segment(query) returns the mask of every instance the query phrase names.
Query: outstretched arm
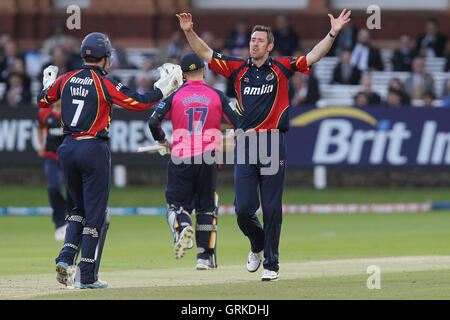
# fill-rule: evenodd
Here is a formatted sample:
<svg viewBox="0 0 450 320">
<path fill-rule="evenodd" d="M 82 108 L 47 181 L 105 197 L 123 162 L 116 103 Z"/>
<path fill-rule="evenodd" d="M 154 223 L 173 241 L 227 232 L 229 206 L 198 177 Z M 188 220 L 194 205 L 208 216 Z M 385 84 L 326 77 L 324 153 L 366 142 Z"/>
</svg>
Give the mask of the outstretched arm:
<svg viewBox="0 0 450 320">
<path fill-rule="evenodd" d="M 189 13 L 181 13 L 175 15 L 179 20 L 180 24 L 180 28 L 184 31 L 186 37 L 190 45 L 193 50 L 200 58 L 204 60 L 208 63 L 212 63 L 211 62 L 213 55 L 213 50 L 194 32 L 193 28 L 192 15 Z"/>
<path fill-rule="evenodd" d="M 330 32 L 307 54 L 306 59 L 307 65 L 308 67 L 320 60 L 324 56 L 328 53 L 337 35 L 345 24 L 350 21 L 351 11 L 344 9 L 338 18 L 334 18 L 331 14 L 328 14 L 329 18 L 330 18 L 331 28 Z"/>
</svg>

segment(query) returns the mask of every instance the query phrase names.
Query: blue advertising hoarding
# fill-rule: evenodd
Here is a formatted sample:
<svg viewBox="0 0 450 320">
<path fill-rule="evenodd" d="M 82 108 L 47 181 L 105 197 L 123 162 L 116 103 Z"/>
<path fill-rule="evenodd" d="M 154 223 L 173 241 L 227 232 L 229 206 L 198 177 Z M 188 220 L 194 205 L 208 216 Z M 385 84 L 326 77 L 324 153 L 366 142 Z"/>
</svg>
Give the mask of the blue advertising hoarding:
<svg viewBox="0 0 450 320">
<path fill-rule="evenodd" d="M 298 167 L 313 166 L 319 165 L 341 167 L 355 166 L 364 167 L 376 166 L 385 167 L 416 166 L 441 167 L 450 165 L 450 109 L 444 108 L 404 107 L 399 108 L 374 106 L 365 108 L 339 107 L 318 108 L 312 107 L 298 107 L 290 109 L 290 129 L 287 135 L 288 147 L 288 166 Z"/>
</svg>

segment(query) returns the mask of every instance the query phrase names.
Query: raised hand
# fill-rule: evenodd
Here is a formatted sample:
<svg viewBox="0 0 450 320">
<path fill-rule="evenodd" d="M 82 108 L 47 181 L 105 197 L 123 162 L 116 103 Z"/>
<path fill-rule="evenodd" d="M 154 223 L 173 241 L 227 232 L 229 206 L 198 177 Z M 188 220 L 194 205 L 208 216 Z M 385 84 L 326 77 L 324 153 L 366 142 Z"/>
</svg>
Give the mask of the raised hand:
<svg viewBox="0 0 450 320">
<path fill-rule="evenodd" d="M 155 82 L 154 87 L 156 89 L 160 89 L 163 95 L 163 99 L 167 98 L 170 95 L 175 91 L 183 84 L 183 80 L 181 68 L 179 65 L 171 64 L 172 63 L 167 63 L 162 66 L 158 68 L 160 76 L 159 80 Z"/>
<path fill-rule="evenodd" d="M 189 13 L 179 13 L 181 14 L 176 14 L 176 17 L 179 19 L 180 27 L 183 31 L 189 31 L 193 29 L 192 15 Z"/>
<path fill-rule="evenodd" d="M 57 77 L 58 71 L 59 70 L 57 66 L 51 65 L 47 67 L 46 67 L 43 72 L 43 86 L 44 90 L 50 87 L 55 81 Z"/>
<path fill-rule="evenodd" d="M 328 14 L 328 16 L 330 19 L 331 27 L 333 32 L 336 34 L 342 29 L 344 25 L 350 21 L 351 10 L 347 11 L 347 9 L 343 9 L 343 10 L 339 16 L 340 17 L 334 18 L 332 14 Z"/>
</svg>

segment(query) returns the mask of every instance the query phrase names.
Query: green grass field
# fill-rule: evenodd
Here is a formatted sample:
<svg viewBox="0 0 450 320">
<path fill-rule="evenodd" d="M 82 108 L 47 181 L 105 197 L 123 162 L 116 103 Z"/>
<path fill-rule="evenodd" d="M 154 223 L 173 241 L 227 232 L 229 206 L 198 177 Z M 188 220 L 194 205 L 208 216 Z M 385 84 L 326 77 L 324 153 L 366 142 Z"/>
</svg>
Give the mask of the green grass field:
<svg viewBox="0 0 450 320">
<path fill-rule="evenodd" d="M 172 238 L 164 216 L 112 216 L 99 277 L 109 282 L 109 288 L 104 290 L 67 290 L 55 281 L 54 260 L 62 245 L 53 240 L 53 228 L 50 216 L 32 216 L 24 217 L 6 216 L 0 217 L 0 299 L 159 299 L 221 300 L 238 299 L 297 300 L 306 299 L 450 299 L 450 211 L 434 211 L 427 213 L 308 215 L 284 215 L 280 245 L 280 281 L 262 284 L 259 271 L 252 274 L 246 271 L 245 262 L 249 249 L 248 240 L 241 234 L 233 215 L 220 216 L 218 238 L 218 270 L 195 271 L 195 249 L 191 250 L 179 261 L 172 258 Z M 450 190 L 440 189 L 357 189 L 332 189 L 322 190 L 286 188 L 284 203 L 354 203 L 444 201 L 450 198 Z M 124 189 L 112 189 L 109 206 L 164 206 L 164 188 L 131 187 Z M 8 186 L 0 191 L 0 206 L 48 206 L 47 197 L 44 186 Z M 369 265 L 378 265 L 381 272 L 381 289 L 368 290 L 366 283 L 369 276 L 366 272 Z M 234 190 L 224 187 L 219 187 L 221 204 L 232 204 Z"/>
<path fill-rule="evenodd" d="M 317 190 L 310 188 L 300 188 L 286 187 L 283 197 L 284 203 L 295 204 L 353 203 L 380 203 L 403 202 L 445 201 L 450 202 L 450 189 L 442 188 L 412 188 L 390 189 L 368 188 L 331 188 L 323 190 Z M 130 186 L 122 189 L 116 188 L 111 189 L 109 204 L 111 206 L 165 206 L 164 187 Z M 48 206 L 48 199 L 45 186 L 25 185 L 8 185 L 2 187 L 0 194 L 0 206 Z M 230 187 L 219 185 L 217 190 L 220 196 L 220 204 L 232 205 L 234 197 L 234 190 Z"/>
</svg>

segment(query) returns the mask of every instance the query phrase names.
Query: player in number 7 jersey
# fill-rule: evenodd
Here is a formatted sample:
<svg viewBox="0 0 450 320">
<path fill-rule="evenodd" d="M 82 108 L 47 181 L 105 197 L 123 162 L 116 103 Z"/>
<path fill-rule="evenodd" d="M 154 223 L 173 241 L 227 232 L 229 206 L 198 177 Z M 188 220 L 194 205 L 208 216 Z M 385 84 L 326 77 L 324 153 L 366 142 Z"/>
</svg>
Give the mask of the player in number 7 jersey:
<svg viewBox="0 0 450 320">
<path fill-rule="evenodd" d="M 57 67 L 51 66 L 45 69 L 43 81 L 44 88 L 38 97 L 38 107 L 47 108 L 56 101 L 61 100 L 61 120 L 63 128 L 64 139 L 57 151 L 70 194 L 75 204 L 69 215 L 64 244 L 56 260 L 57 281 L 67 286 L 72 285 L 81 288 L 106 288 L 107 283 L 98 279 L 100 260 L 109 223 L 109 217 L 107 213 L 107 205 L 110 189 L 110 173 L 111 157 L 107 141 L 109 137 L 109 128 L 114 104 L 135 111 L 143 111 L 165 98 L 178 88 L 182 83 L 181 69 L 174 65 L 165 65 L 159 70 L 163 76 L 155 84 L 155 90 L 139 95 L 120 83 L 106 76 L 105 68 L 109 63 L 112 49 L 109 39 L 102 33 L 94 32 L 85 37 L 81 45 L 81 53 L 84 63 L 81 69 L 66 73 L 56 79 Z M 74 283 L 71 271 L 81 248 L 81 256 Z"/>
</svg>

